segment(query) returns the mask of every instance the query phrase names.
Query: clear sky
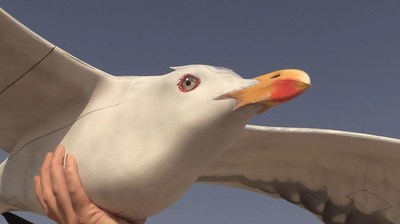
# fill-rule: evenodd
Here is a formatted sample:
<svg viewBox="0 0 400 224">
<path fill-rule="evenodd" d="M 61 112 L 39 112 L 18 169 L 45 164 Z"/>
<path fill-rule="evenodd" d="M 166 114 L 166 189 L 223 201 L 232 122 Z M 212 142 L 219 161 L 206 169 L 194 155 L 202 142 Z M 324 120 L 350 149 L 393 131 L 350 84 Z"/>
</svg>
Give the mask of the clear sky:
<svg viewBox="0 0 400 224">
<path fill-rule="evenodd" d="M 297 68 L 307 71 L 311 77 L 313 85 L 309 91 L 294 101 L 276 108 L 255 118 L 253 124 L 277 126 L 312 127 L 353 131 L 400 138 L 400 1 L 392 0 L 340 0 L 332 1 L 310 0 L 282 0 L 268 1 L 227 0 L 113 1 L 51 1 L 26 1 L 2 0 L 0 6 L 44 38 L 90 64 L 114 75 L 151 75 L 168 73 L 170 66 L 190 64 L 209 64 L 231 68 L 244 77 L 249 78 L 283 68 Z M 262 223 L 285 224 L 316 224 L 321 222 L 310 213 L 286 202 L 239 190 L 213 186 L 195 185 L 181 200 L 169 209 L 149 220 L 149 224 L 193 224 L 216 223 L 223 224 Z M 45 224 L 51 221 L 36 221 Z M 30 218 L 38 218 L 24 214 Z"/>
</svg>

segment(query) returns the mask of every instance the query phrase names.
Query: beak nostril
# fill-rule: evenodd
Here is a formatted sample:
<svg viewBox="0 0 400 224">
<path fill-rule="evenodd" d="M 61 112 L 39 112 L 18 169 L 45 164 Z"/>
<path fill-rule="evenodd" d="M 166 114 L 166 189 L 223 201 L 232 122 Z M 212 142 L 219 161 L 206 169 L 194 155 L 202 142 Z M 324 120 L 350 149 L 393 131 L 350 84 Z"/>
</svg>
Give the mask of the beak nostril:
<svg viewBox="0 0 400 224">
<path fill-rule="evenodd" d="M 281 76 L 281 74 L 278 74 L 271 77 L 271 79 L 273 79 L 277 78 Z"/>
</svg>

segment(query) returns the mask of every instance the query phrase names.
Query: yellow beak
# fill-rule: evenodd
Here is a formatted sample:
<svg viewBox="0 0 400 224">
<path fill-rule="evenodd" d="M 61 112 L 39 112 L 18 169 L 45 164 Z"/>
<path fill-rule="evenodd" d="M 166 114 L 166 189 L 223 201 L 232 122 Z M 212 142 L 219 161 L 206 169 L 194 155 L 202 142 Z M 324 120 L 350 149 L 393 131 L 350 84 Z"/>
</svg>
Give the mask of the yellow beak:
<svg viewBox="0 0 400 224">
<path fill-rule="evenodd" d="M 311 82 L 309 76 L 304 71 L 293 69 L 286 69 L 266 74 L 255 78 L 258 82 L 258 83 L 249 87 L 236 91 L 228 93 L 223 95 L 224 98 L 232 98 L 237 99 L 237 104 L 234 110 L 238 109 L 244 106 L 254 104 L 260 104 L 264 107 L 258 112 L 261 113 L 274 106 L 292 99 L 298 96 L 311 86 Z"/>
</svg>

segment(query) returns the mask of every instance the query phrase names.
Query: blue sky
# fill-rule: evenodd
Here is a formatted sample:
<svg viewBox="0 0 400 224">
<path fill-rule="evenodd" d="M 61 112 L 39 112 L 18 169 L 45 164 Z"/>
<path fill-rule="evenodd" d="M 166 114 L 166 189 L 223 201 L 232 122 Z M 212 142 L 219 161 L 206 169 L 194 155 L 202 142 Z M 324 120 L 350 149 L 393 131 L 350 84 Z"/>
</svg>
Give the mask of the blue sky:
<svg viewBox="0 0 400 224">
<path fill-rule="evenodd" d="M 0 5 L 8 12 L 44 38 L 90 64 L 114 75 L 151 75 L 168 73 L 170 66 L 190 64 L 209 64 L 231 68 L 244 77 L 249 78 L 283 68 L 297 68 L 307 71 L 311 77 L 313 85 L 309 91 L 294 101 L 276 108 L 255 118 L 251 123 L 270 126 L 312 127 L 353 131 L 400 138 L 399 116 L 400 112 L 400 62 L 400 1 L 345 0 L 329 1 L 312 0 L 294 1 L 284 0 L 266 1 L 225 0 L 217 1 L 206 0 L 136 1 L 20 1 L 4 0 Z M 321 222 L 311 214 L 286 202 L 239 190 L 213 186 L 196 185 L 174 206 L 149 220 L 149 224 L 192 223 L 231 223 L 317 224 Z M 44 224 L 51 221 L 36 221 Z M 28 218 L 39 219 L 28 214 Z"/>
</svg>

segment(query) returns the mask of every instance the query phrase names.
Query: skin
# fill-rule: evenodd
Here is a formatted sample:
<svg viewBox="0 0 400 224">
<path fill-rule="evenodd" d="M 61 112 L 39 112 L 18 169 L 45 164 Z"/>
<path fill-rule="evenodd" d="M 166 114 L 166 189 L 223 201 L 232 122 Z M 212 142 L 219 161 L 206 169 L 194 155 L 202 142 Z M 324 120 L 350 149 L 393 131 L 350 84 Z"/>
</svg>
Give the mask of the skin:
<svg viewBox="0 0 400 224">
<path fill-rule="evenodd" d="M 35 176 L 34 180 L 35 192 L 36 196 L 40 203 L 46 215 L 58 223 L 63 224 L 144 224 L 146 220 L 128 221 L 115 216 L 99 207 L 92 202 L 86 193 L 81 182 L 78 170 L 77 162 L 74 156 L 69 154 L 65 155 L 65 150 L 63 146 L 58 146 L 54 153 L 48 153 L 45 158 L 40 171 L 40 176 Z"/>
</svg>

